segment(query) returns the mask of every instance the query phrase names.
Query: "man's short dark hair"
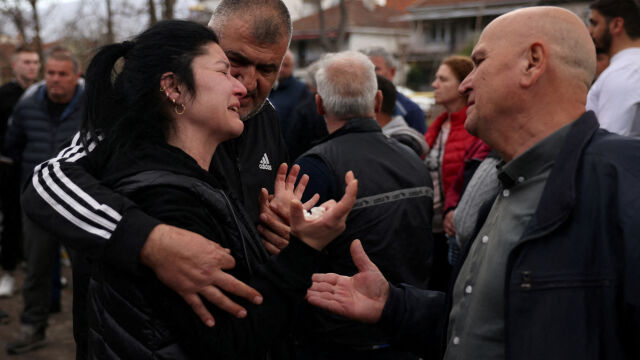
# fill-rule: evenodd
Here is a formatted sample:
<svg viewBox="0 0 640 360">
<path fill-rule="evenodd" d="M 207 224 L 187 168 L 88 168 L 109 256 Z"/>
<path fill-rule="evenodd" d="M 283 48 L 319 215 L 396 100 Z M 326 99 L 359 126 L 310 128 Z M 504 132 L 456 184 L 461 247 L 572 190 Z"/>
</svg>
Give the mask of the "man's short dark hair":
<svg viewBox="0 0 640 360">
<path fill-rule="evenodd" d="M 280 0 L 222 0 L 219 5 L 215 8 L 211 19 L 209 25 L 221 38 L 227 21 L 231 16 L 241 16 L 242 20 L 248 22 L 252 27 L 252 35 L 257 42 L 261 44 L 273 44 L 279 42 L 283 35 L 290 40 L 292 32 L 292 24 L 289 12 L 285 4 Z"/>
<path fill-rule="evenodd" d="M 59 61 L 70 61 L 73 65 L 73 69 L 74 73 L 78 73 L 80 68 L 80 64 L 79 60 L 68 48 L 61 46 L 55 46 L 47 51 L 45 55 L 45 59 L 44 63 L 46 64 L 50 58 Z"/>
<path fill-rule="evenodd" d="M 17 46 L 11 58 L 12 62 L 16 60 L 18 54 L 23 53 L 37 53 L 37 52 L 34 48 L 29 45 L 25 44 L 24 44 Z"/>
<path fill-rule="evenodd" d="M 620 17 L 624 19 L 624 28 L 628 36 L 632 39 L 636 39 L 640 37 L 640 1 L 636 0 L 597 0 L 590 4 L 590 8 L 599 12 L 609 21 L 613 18 Z"/>
<path fill-rule="evenodd" d="M 397 90 L 393 83 L 384 77 L 376 74 L 377 79 L 378 89 L 382 92 L 383 98 L 381 110 L 382 114 L 393 115 L 394 110 L 397 97 Z"/>
</svg>

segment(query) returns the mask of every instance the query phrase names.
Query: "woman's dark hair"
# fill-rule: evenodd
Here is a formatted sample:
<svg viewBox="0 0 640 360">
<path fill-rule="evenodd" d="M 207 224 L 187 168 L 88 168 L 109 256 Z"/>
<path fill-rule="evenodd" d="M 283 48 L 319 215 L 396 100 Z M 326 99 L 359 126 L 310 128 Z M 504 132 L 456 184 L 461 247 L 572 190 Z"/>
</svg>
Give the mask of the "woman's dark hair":
<svg viewBox="0 0 640 360">
<path fill-rule="evenodd" d="M 191 63 L 195 57 L 205 53 L 203 46 L 212 43 L 218 43 L 217 35 L 210 29 L 194 22 L 178 20 L 169 20 L 159 22 L 137 36 L 133 40 L 105 46 L 94 56 L 86 72 L 85 111 L 81 131 L 84 147 L 101 135 L 113 151 L 118 152 L 127 150 L 143 138 L 145 142 L 161 143 L 165 141 L 165 135 L 172 122 L 172 116 L 167 113 L 167 99 L 164 92 L 160 91 L 160 80 L 163 73 L 172 72 L 191 94 L 195 96 L 195 87 Z"/>
</svg>

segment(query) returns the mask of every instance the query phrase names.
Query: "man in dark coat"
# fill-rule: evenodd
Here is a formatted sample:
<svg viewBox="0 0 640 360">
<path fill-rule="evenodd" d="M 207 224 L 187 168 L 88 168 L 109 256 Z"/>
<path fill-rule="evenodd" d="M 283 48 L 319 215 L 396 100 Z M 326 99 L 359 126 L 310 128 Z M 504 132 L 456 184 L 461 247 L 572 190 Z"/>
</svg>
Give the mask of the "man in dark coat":
<svg viewBox="0 0 640 360">
<path fill-rule="evenodd" d="M 13 274 L 22 252 L 20 248 L 22 232 L 21 227 L 21 216 L 19 196 L 19 173 L 17 168 L 9 158 L 4 157 L 0 159 L 0 201 L 2 209 L 2 232 L 0 236 L 0 263 L 4 272 L 0 281 L 0 297 L 9 297 L 13 295 L 15 282 Z M 14 107 L 26 89 L 37 80 L 40 65 L 39 56 L 33 49 L 23 46 L 17 48 L 11 59 L 11 63 L 15 78 L 9 82 L 0 87 L 0 145 L 4 142 L 5 134 L 9 119 Z"/>
<path fill-rule="evenodd" d="M 395 342 L 420 352 L 425 358 L 446 343 L 445 359 L 640 359 L 640 194 L 637 186 L 640 176 L 640 141 L 616 135 L 600 129 L 594 112 L 585 112 L 586 97 L 595 72 L 595 48 L 582 20 L 570 11 L 555 7 L 530 7 L 502 15 L 486 27 L 472 53 L 475 68 L 458 88 L 469 95 L 469 109 L 465 127 L 492 147 L 505 162 L 498 171 L 501 189 L 477 235 L 467 247 L 447 304 L 443 294 L 387 282 L 356 242 L 351 251 L 361 272 L 352 278 L 329 275 L 314 275 L 314 284 L 308 294 L 309 302 L 342 314 L 375 323 L 396 335 Z"/>
<path fill-rule="evenodd" d="M 29 180 L 34 167 L 49 158 L 78 131 L 81 119 L 81 100 L 83 87 L 78 81 L 80 77 L 80 69 L 78 60 L 71 52 L 63 48 L 53 48 L 44 63 L 45 82 L 26 95 L 16 106 L 13 112 L 4 143 L 4 153 L 20 166 L 20 177 L 22 185 Z M 24 309 L 21 315 L 21 331 L 17 339 L 7 345 L 7 351 L 12 354 L 25 352 L 44 345 L 48 315 L 51 308 L 58 305 L 59 299 L 52 299 L 52 272 L 55 266 L 59 266 L 59 252 L 60 244 L 57 238 L 44 231 L 27 219 L 23 218 L 24 230 L 25 254 L 27 261 L 27 273 L 23 288 Z"/>
</svg>

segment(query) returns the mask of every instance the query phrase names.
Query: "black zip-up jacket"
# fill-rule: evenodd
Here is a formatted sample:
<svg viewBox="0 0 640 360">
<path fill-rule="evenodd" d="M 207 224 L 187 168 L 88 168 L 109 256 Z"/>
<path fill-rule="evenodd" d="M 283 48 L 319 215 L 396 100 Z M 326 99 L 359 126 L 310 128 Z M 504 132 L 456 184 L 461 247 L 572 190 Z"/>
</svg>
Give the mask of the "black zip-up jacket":
<svg viewBox="0 0 640 360">
<path fill-rule="evenodd" d="M 181 150 L 166 145 L 142 145 L 125 157 L 111 158 L 105 166 L 104 184 L 124 192 L 146 212 L 162 221 L 200 234 L 230 249 L 237 265 L 230 273 L 260 291 L 265 301 L 258 306 L 239 300 L 249 311 L 246 319 L 238 319 L 208 304 L 217 324 L 211 328 L 205 326 L 183 299 L 159 281 L 151 270 L 144 268 L 133 276 L 126 271 L 103 261 L 94 261 L 90 283 L 89 358 L 101 359 L 264 359 L 272 345 L 282 341 L 291 321 L 293 308 L 304 299 L 319 253 L 295 239 L 279 256 L 269 259 L 252 224 L 234 196 L 222 190 L 222 185 L 211 175 L 199 167 L 196 162 Z"/>
<path fill-rule="evenodd" d="M 640 359 L 640 140 L 613 134 L 601 129 L 593 112 L 587 112 L 574 122 L 549 177 L 534 217 L 525 229 L 522 242 L 509 254 L 505 282 L 505 310 L 506 358 L 511 360 L 556 359 Z M 404 286 L 392 288 L 380 324 L 395 334 L 397 341 L 425 355 L 436 350 L 445 333 L 444 295 Z"/>
<path fill-rule="evenodd" d="M 310 174 L 310 184 L 331 184 L 335 192 L 326 196 L 337 199 L 343 196 L 345 187 L 344 175 L 351 169 L 359 180 L 357 200 L 346 221 L 346 230 L 323 250 L 327 255 L 317 272 L 352 275 L 358 272 L 351 258 L 349 247 L 353 239 L 361 239 L 364 249 L 391 283 L 402 282 L 425 288 L 429 279 L 433 244 L 431 229 L 433 186 L 427 167 L 410 149 L 383 134 L 379 125 L 373 118 L 353 118 L 327 137 L 319 144 L 301 156 L 300 163 L 305 172 L 304 158 L 319 158 L 326 167 L 324 173 Z M 299 337 L 316 347 L 340 349 L 371 350 L 388 345 L 388 337 L 375 326 L 349 320 L 307 305 L 305 315 L 299 322 L 302 332 Z"/>
<path fill-rule="evenodd" d="M 137 271 L 140 250 L 150 232 L 160 221 L 141 210 L 135 203 L 101 184 L 97 179 L 105 177 L 103 165 L 108 159 L 109 154 L 97 143 L 90 144 L 91 152 L 87 154 L 76 135 L 69 147 L 60 152 L 58 156 L 34 168 L 34 181 L 27 181 L 21 197 L 25 213 L 43 228 L 54 233 L 68 246 L 94 259 L 102 259 L 115 266 L 133 272 Z M 210 169 L 226 182 L 237 198 L 241 200 L 252 222 L 256 223 L 258 218 L 258 197 L 261 186 L 272 192 L 278 165 L 287 161 L 287 152 L 279 128 L 279 124 L 274 108 L 268 101 L 257 114 L 245 121 L 243 133 L 239 138 L 222 143 L 216 151 Z"/>
</svg>

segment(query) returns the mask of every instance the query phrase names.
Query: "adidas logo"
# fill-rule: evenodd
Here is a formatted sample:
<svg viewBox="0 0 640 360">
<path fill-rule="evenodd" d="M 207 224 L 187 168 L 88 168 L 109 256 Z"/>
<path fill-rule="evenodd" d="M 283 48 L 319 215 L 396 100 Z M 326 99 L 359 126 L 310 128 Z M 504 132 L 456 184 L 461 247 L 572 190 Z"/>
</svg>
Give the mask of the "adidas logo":
<svg viewBox="0 0 640 360">
<path fill-rule="evenodd" d="M 272 170 L 272 166 L 271 166 L 268 158 L 266 153 L 265 152 L 259 164 L 259 169 L 272 171 L 270 170 Z"/>
</svg>

